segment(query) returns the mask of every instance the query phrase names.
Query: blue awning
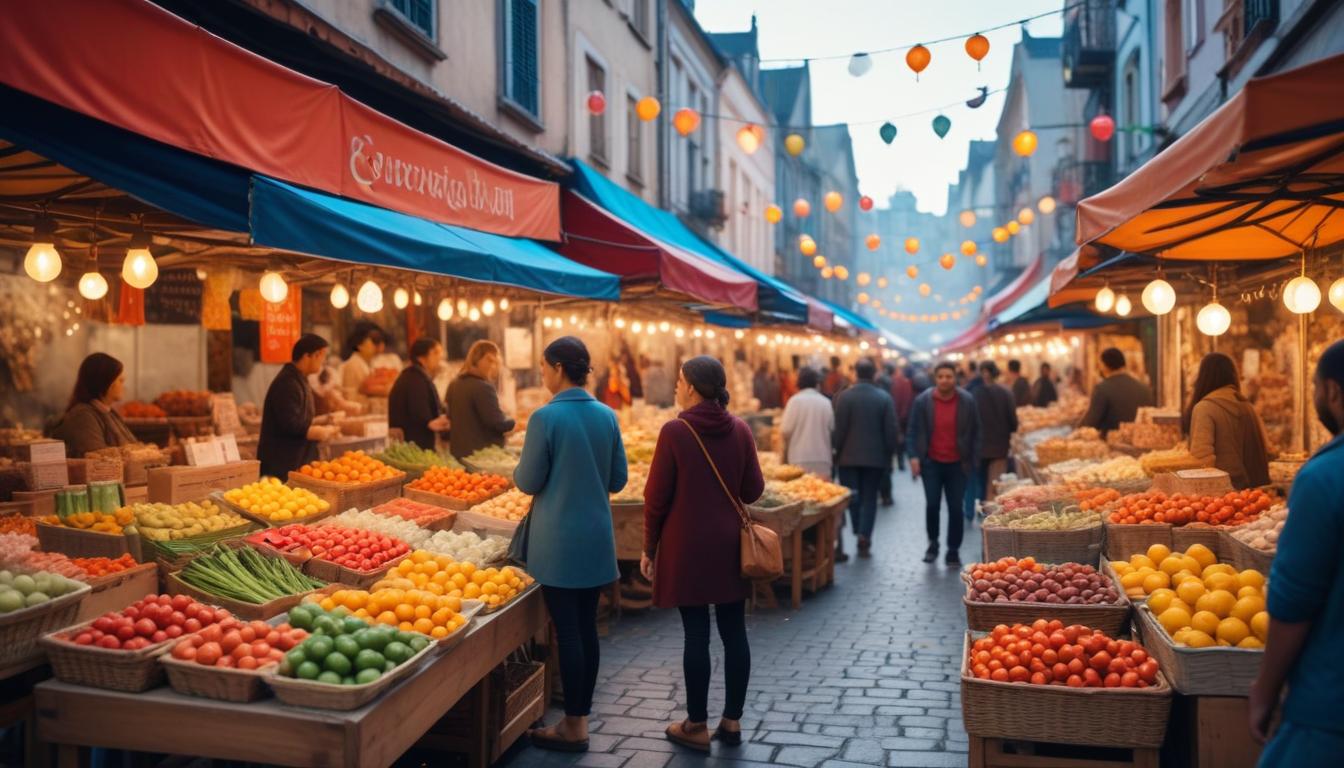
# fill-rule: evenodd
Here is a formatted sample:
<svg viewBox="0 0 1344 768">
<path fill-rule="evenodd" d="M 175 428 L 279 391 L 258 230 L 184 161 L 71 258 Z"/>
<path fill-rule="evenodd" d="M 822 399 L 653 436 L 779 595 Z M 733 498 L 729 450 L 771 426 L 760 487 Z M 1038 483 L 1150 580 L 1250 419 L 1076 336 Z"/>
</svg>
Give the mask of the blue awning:
<svg viewBox="0 0 1344 768">
<path fill-rule="evenodd" d="M 990 320 L 989 326 L 991 330 L 1013 323 L 1033 310 L 1044 305 L 1048 299 L 1050 291 L 1050 279 L 1044 279 L 1031 288 L 997 316 Z"/>
<path fill-rule="evenodd" d="M 295 186 L 263 176 L 253 176 L 249 229 L 256 244 L 377 266 L 387 266 L 481 282 L 501 284 L 553 294 L 614 301 L 619 299 L 619 277 L 568 260 L 536 242 L 444 224 Z"/>
<path fill-rule="evenodd" d="M 822 301 L 821 303 L 833 312 L 837 319 L 842 320 L 849 324 L 850 326 L 859 330 L 874 333 L 878 333 L 880 329 L 874 323 L 863 317 L 851 311 L 830 302 Z"/>
<path fill-rule="evenodd" d="M 805 297 L 790 285 L 754 268 L 693 232 L 671 212 L 659 209 L 607 179 L 604 175 L 580 160 L 571 158 L 569 162 L 576 169 L 570 181 L 579 193 L 596 202 L 611 213 L 650 236 L 692 252 L 709 260 L 727 265 L 758 282 L 758 304 L 760 313 L 774 320 L 805 325 L 808 321 L 808 309 Z"/>
</svg>

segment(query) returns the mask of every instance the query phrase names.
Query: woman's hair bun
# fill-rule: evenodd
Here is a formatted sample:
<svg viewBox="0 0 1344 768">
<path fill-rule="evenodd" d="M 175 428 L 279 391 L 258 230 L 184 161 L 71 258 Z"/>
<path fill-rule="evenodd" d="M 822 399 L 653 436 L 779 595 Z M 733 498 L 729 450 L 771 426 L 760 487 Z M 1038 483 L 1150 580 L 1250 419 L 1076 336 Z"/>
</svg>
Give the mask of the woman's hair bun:
<svg viewBox="0 0 1344 768">
<path fill-rule="evenodd" d="M 581 340 L 570 335 L 556 339 L 547 346 L 542 355 L 548 365 L 559 365 L 567 380 L 577 386 L 585 386 L 591 370 L 591 363 L 589 351 Z"/>
<path fill-rule="evenodd" d="M 718 359 L 703 355 L 687 360 L 682 367 L 682 373 L 687 382 L 705 399 L 713 401 L 726 408 L 730 401 L 725 370 Z"/>
</svg>

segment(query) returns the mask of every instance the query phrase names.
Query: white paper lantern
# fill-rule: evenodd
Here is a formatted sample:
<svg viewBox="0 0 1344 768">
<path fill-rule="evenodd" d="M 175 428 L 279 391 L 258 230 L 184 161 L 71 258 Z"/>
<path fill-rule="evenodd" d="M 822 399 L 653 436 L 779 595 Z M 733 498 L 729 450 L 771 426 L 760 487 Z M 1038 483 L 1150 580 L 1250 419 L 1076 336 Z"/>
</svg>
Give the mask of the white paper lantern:
<svg viewBox="0 0 1344 768">
<path fill-rule="evenodd" d="M 393 300 L 394 306 L 398 309 L 404 309 L 410 304 L 410 293 L 404 288 L 399 287 L 394 291 Z"/>
<path fill-rule="evenodd" d="M 1321 292 L 1318 285 L 1310 277 L 1300 276 L 1290 280 L 1284 289 L 1282 298 L 1286 307 L 1295 314 L 1307 314 L 1313 312 L 1321 303 Z"/>
<path fill-rule="evenodd" d="M 1103 313 L 1108 313 L 1114 308 L 1116 299 L 1116 293 L 1106 285 L 1095 295 L 1094 305 L 1097 311 Z"/>
<path fill-rule="evenodd" d="M 1344 277 L 1341 277 L 1332 283 L 1328 290 L 1328 298 L 1331 304 L 1337 309 L 1344 313 Z"/>
<path fill-rule="evenodd" d="M 1122 294 L 1117 297 L 1115 304 L 1115 311 L 1118 316 L 1122 317 L 1126 317 L 1132 312 L 1132 303 L 1126 294 Z"/>
<path fill-rule="evenodd" d="M 1231 323 L 1231 316 L 1229 311 L 1216 300 L 1201 309 L 1196 318 L 1196 323 L 1200 332 L 1209 336 L 1220 336 L 1227 332 Z"/>
<path fill-rule="evenodd" d="M 280 303 L 286 299 L 289 288 L 286 282 L 278 272 L 272 271 L 267 271 L 262 276 L 259 283 L 259 291 L 265 301 L 272 303 Z"/>
<path fill-rule="evenodd" d="M 447 321 L 451 319 L 453 315 L 453 305 L 446 297 L 439 302 L 437 309 L 437 316 L 442 321 Z"/>
<path fill-rule="evenodd" d="M 361 285 L 356 294 L 356 305 L 358 309 L 366 313 L 374 313 L 383 310 L 383 296 L 381 288 L 372 280 L 368 280 Z"/>
<path fill-rule="evenodd" d="M 89 300 L 99 300 L 107 294 L 109 288 L 107 280 L 97 270 L 87 272 L 81 276 L 78 286 L 78 290 L 81 296 Z"/>
<path fill-rule="evenodd" d="M 1141 295 L 1141 300 L 1145 308 L 1154 315 L 1165 315 L 1173 310 L 1176 300 L 1176 295 L 1172 285 L 1160 277 L 1150 282 L 1144 289 Z"/>
<path fill-rule="evenodd" d="M 492 299 L 486 298 L 481 305 L 481 314 L 486 317 L 490 317 L 494 315 L 496 310 L 496 305 Z"/>
<path fill-rule="evenodd" d="M 873 66 L 872 57 L 867 53 L 861 52 L 853 55 L 850 60 L 848 67 L 849 73 L 855 77 L 861 77 L 871 70 Z"/>
<path fill-rule="evenodd" d="M 333 307 L 337 309 L 344 309 L 350 303 L 350 296 L 347 288 L 342 283 L 338 283 L 331 288 L 330 297 L 330 301 Z"/>
</svg>

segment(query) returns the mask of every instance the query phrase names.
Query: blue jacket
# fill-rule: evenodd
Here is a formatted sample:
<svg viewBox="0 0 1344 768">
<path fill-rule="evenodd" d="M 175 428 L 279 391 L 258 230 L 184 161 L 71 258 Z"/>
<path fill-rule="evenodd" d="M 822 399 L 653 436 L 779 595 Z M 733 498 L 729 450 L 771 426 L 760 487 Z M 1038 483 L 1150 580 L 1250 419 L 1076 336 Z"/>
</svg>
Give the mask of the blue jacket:
<svg viewBox="0 0 1344 768">
<path fill-rule="evenodd" d="M 561 391 L 548 404 L 534 412 L 530 419 L 519 464 L 513 476 L 519 490 L 534 496 L 527 553 L 527 570 L 539 583 L 547 586 L 576 589 L 606 585 L 618 579 L 613 523 L 608 495 L 621 490 L 627 482 L 626 456 L 615 413 L 580 387 Z"/>
<path fill-rule="evenodd" d="M 979 411 L 974 396 L 964 389 L 956 388 L 956 393 L 958 400 L 956 432 L 957 449 L 964 467 L 968 468 L 979 462 L 981 443 L 981 429 Z M 914 400 L 910 414 L 906 437 L 910 457 L 923 461 L 927 461 L 934 418 L 934 407 L 933 398 L 936 388 L 932 387 L 920 393 Z"/>
</svg>

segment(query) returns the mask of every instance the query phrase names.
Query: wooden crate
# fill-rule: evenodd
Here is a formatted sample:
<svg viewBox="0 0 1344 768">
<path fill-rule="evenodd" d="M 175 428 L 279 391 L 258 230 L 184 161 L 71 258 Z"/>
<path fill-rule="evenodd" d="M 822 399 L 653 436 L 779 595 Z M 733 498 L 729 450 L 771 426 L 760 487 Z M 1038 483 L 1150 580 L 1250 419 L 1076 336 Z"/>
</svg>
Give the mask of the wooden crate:
<svg viewBox="0 0 1344 768">
<path fill-rule="evenodd" d="M 1145 553 L 1152 544 L 1161 544 L 1172 547 L 1172 525 L 1164 523 L 1128 524 L 1117 524 L 1106 521 L 1104 525 L 1105 546 L 1104 551 L 1107 559 L 1115 561 L 1126 560 L 1133 554 Z"/>
<path fill-rule="evenodd" d="M 154 562 L 139 565 L 121 572 L 96 579 L 87 580 L 91 588 L 91 592 L 81 604 L 73 623 L 80 623 L 90 621 L 110 611 L 119 611 L 147 595 L 159 592 L 159 568 Z"/>
<path fill-rule="evenodd" d="M 56 490 L 34 491 L 16 491 L 12 493 L 13 502 L 28 505 L 30 510 L 29 516 L 42 517 L 56 514 L 55 498 Z"/>
<path fill-rule="evenodd" d="M 1230 564 L 1238 570 L 1253 569 L 1259 571 L 1263 574 L 1268 575 L 1276 552 L 1259 550 L 1236 538 L 1229 529 L 1223 529 L 1220 534 L 1219 560 Z"/>
<path fill-rule="evenodd" d="M 403 487 L 402 493 L 404 497 L 421 503 L 428 504 L 449 510 L 461 512 L 505 493 L 508 489 L 502 488 L 492 493 L 485 499 L 473 502 L 419 489 L 408 487 Z"/>
<path fill-rule="evenodd" d="M 1264 655 L 1264 650 L 1226 647 L 1198 648 L 1177 647 L 1146 605 L 1136 607 L 1135 623 L 1142 645 L 1158 663 L 1171 682 L 1173 688 L 1184 695 L 1201 696 L 1248 696 L 1250 688 L 1258 674 Z"/>
<path fill-rule="evenodd" d="M 113 457 L 109 455 L 80 459 L 67 459 L 67 465 L 70 484 L 86 484 L 92 482 L 123 482 L 123 466 L 119 457 Z"/>
<path fill-rule="evenodd" d="M 161 467 L 148 470 L 148 501 L 173 504 L 204 499 L 214 491 L 232 489 L 258 480 L 260 471 L 260 461 L 239 461 L 216 466 L 202 467 L 179 466 Z"/>
<path fill-rule="evenodd" d="M 1000 624 L 1030 624 L 1037 619 L 1060 620 L 1066 625 L 1080 624 L 1099 630 L 1114 638 L 1128 632 L 1131 604 L 1117 582 L 1116 587 L 1121 597 L 1116 603 L 1084 605 L 1017 601 L 997 602 L 983 602 L 970 600 L 970 585 L 962 600 L 966 611 L 968 626 L 971 630 L 987 632 Z"/>
<path fill-rule="evenodd" d="M 38 522 L 36 526 L 40 548 L 44 551 L 55 552 L 71 557 L 106 557 L 114 559 L 128 553 L 137 556 L 132 549 L 131 540 L 137 538 L 123 534 L 106 533 L 54 525 Z"/>
<path fill-rule="evenodd" d="M 1246 725 L 1249 720 L 1248 698 L 1238 697 L 1182 696 L 1177 698 L 1172 727 L 1172 738 L 1168 738 L 1167 753 L 1174 763 L 1192 768 L 1256 768 L 1263 747 L 1254 741 Z"/>
<path fill-rule="evenodd" d="M 71 484 L 69 476 L 69 468 L 65 459 L 54 462 L 30 463 L 22 462 L 17 465 L 24 474 L 26 487 L 31 491 L 57 490 Z"/>
<path fill-rule="evenodd" d="M 1222 550 L 1222 537 L 1220 533 L 1222 527 L 1196 522 L 1172 528 L 1172 550 L 1183 552 L 1195 544 L 1202 544 L 1215 554 L 1218 560 L 1223 561 L 1225 556 Z"/>
<path fill-rule="evenodd" d="M 1160 764 L 1160 750 L 1150 747 L 1129 748 L 1100 748 L 1016 739 L 969 736 L 967 768 L 1158 768 Z"/>
<path fill-rule="evenodd" d="M 221 491 L 214 491 L 208 498 L 217 505 L 235 514 L 264 528 L 275 527 L 281 527 L 292 524 L 299 523 L 311 525 L 337 514 L 331 505 L 326 511 L 309 516 L 281 521 L 273 521 L 261 515 L 254 514 L 234 504 L 226 499 Z"/>
<path fill-rule="evenodd" d="M 1103 526 L 1098 524 L 1086 528 L 1058 531 L 1046 531 L 1026 530 L 995 526 L 982 527 L 982 540 L 985 562 L 992 562 L 1006 556 L 1021 558 L 1031 556 L 1042 562 L 1060 563 L 1067 562 L 1094 565 L 1098 563 L 1102 547 Z"/>
<path fill-rule="evenodd" d="M 307 489 L 329 502 L 332 511 L 337 514 L 352 509 L 364 510 L 402 495 L 402 488 L 405 481 L 404 474 L 383 480 L 362 484 L 339 483 L 313 478 L 298 472 L 291 472 L 287 481 L 289 485 Z"/>
<path fill-rule="evenodd" d="M 315 557 L 306 561 L 303 566 L 303 571 L 311 577 L 333 584 L 349 585 L 361 589 L 366 589 L 386 576 L 389 571 L 406 558 L 403 556 L 387 563 L 381 567 L 370 571 L 356 571 L 328 560 Z"/>
</svg>

